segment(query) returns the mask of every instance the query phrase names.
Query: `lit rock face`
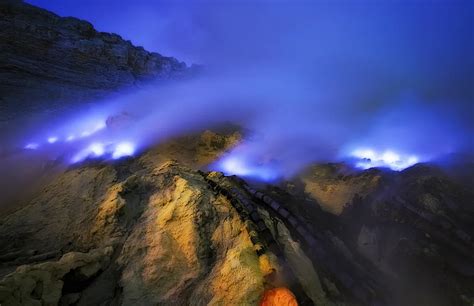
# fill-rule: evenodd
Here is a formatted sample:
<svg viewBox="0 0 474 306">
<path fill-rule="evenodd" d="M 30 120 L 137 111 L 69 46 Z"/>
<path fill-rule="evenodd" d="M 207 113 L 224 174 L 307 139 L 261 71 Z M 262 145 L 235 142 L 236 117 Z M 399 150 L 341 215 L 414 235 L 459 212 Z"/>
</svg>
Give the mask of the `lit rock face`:
<svg viewBox="0 0 474 306">
<path fill-rule="evenodd" d="M 30 204 L 2 221 L 2 233 L 9 236 L 2 236 L 2 254 L 27 250 L 15 258 L 15 264 L 33 262 L 35 254 L 51 254 L 51 261 L 41 264 L 22 266 L 0 283 L 0 300 L 2 304 L 13 300 L 20 304 L 23 300 L 15 299 L 19 293 L 39 303 L 56 304 L 72 297 L 61 294 L 61 290 L 80 280 L 82 273 L 70 280 L 63 277 L 72 270 L 95 264 L 91 285 L 73 292 L 79 305 L 114 299 L 125 305 L 188 304 L 192 301 L 200 301 L 204 304 L 256 304 L 264 289 L 266 275 L 277 268 L 273 262 L 262 268 L 244 224 L 237 213 L 226 199 L 211 192 L 200 174 L 170 162 L 155 168 L 138 171 L 125 177 L 111 166 L 91 166 L 72 170 L 66 173 L 45 189 L 41 195 Z M 68 261 L 72 257 L 86 257 L 96 248 L 106 249 L 98 263 L 91 259 L 83 259 L 80 263 Z M 110 286 L 121 289 L 120 296 L 99 293 Z M 49 278 L 53 285 L 41 283 L 44 278 Z M 83 250 L 85 254 L 77 255 L 73 250 Z M 58 261 L 54 260 L 62 252 L 66 254 Z M 39 295 L 35 291 L 38 286 L 42 288 Z M 31 285 L 25 288 L 26 278 Z"/>
<path fill-rule="evenodd" d="M 183 74 L 187 70 L 186 65 L 170 57 L 165 57 L 157 53 L 149 52 L 126 41 L 116 34 L 97 32 L 90 23 L 71 17 L 60 17 L 50 12 L 19 1 L 1 1 L 0 6 L 0 49 L 2 50 L 0 58 L 0 109 L 2 113 L 2 120 L 7 120 L 17 112 L 34 111 L 68 106 L 71 102 L 86 102 L 94 98 L 102 97 L 114 90 L 133 85 L 146 80 L 169 79 Z"/>
<path fill-rule="evenodd" d="M 320 205 L 326 211 L 338 215 L 342 213 L 346 205 L 350 204 L 356 195 L 365 196 L 375 191 L 379 185 L 381 177 L 375 169 L 350 175 L 343 175 L 344 170 L 344 166 L 340 164 L 329 164 L 325 165 L 316 165 L 311 167 L 300 176 L 300 178 L 304 184 L 306 193 Z"/>
<path fill-rule="evenodd" d="M 216 159 L 240 140 L 240 133 L 224 135 L 209 132 L 172 140 L 135 157 L 110 163 L 86 162 L 59 174 L 14 212 L 0 218 L 0 301 L 2 305 L 18 305 L 23 303 L 57 305 L 185 305 L 189 304 L 246 305 L 269 304 L 282 301 L 291 305 L 295 299 L 301 305 L 448 305 L 472 299 L 472 284 L 464 280 L 472 277 L 472 222 L 474 214 L 471 203 L 472 193 L 431 167 L 419 166 L 399 172 L 368 171 L 350 174 L 342 165 L 313 167 L 312 182 L 347 186 L 352 193 L 343 195 L 348 199 L 340 214 L 323 211 L 312 195 L 306 192 L 304 182 L 289 182 L 282 188 L 264 184 L 248 185 L 239 179 L 195 170 Z"/>
<path fill-rule="evenodd" d="M 256 305 L 260 303 L 265 292 L 274 288 L 287 288 L 287 297 L 276 296 L 306 305 L 331 305 L 335 300 L 341 305 L 354 303 L 354 298 L 345 292 L 333 271 L 321 273 L 324 269 L 324 263 L 319 264 L 293 228 L 288 227 L 290 218 L 276 216 L 245 191 L 238 179 L 226 178 L 217 172 L 206 173 L 192 170 L 214 159 L 241 138 L 238 133 L 225 136 L 210 132 L 175 140 L 151 150 L 136 158 L 109 163 L 89 162 L 69 169 L 48 183 L 28 202 L 0 220 L 0 304 L 19 305 L 25 303 L 55 305 L 186 305 L 190 304 L 231 305 Z M 236 189 L 242 196 L 225 194 L 209 183 L 214 180 L 229 190 Z M 252 211 L 243 211 L 236 206 L 236 201 L 254 205 Z M 332 248 L 329 244 L 318 248 Z"/>
</svg>

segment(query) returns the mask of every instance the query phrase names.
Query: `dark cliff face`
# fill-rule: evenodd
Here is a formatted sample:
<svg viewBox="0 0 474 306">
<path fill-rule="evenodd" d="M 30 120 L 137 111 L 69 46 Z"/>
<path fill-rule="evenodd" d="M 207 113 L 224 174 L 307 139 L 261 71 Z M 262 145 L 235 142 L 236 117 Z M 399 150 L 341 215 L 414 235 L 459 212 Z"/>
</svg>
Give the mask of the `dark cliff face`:
<svg viewBox="0 0 474 306">
<path fill-rule="evenodd" d="M 66 103 L 79 102 L 101 97 L 114 90 L 150 80 L 175 78 L 186 71 L 186 65 L 171 57 L 165 57 L 157 53 L 149 52 L 140 47 L 136 47 L 116 34 L 97 32 L 90 23 L 71 17 L 60 17 L 50 12 L 19 1 L 2 1 L 0 7 L 0 111 L 3 121 L 16 117 L 19 113 L 48 107 L 57 108 Z"/>
<path fill-rule="evenodd" d="M 291 209 L 299 210 L 298 215 L 311 216 L 315 228 L 326 222 L 344 242 L 352 253 L 372 263 L 386 276 L 383 283 L 390 288 L 391 294 L 389 299 L 392 305 L 469 305 L 473 302 L 474 250 L 474 212 L 472 204 L 473 194 L 469 185 L 459 182 L 441 168 L 427 164 L 419 164 L 400 172 L 377 169 L 371 169 L 360 172 L 349 171 L 347 166 L 336 164 L 314 166 L 297 181 L 287 185 L 285 189 L 291 194 Z M 323 218 L 316 212 L 320 207 L 331 215 Z"/>
</svg>

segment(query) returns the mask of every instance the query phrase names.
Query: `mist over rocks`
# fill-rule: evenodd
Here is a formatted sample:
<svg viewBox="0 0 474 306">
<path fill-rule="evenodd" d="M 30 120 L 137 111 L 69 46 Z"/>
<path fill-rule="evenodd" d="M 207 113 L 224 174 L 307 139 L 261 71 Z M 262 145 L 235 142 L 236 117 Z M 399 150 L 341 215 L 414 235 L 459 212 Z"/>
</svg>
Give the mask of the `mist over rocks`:
<svg viewBox="0 0 474 306">
<path fill-rule="evenodd" d="M 214 7 L 206 3 L 191 12 L 195 5 L 181 9 L 191 15 L 187 21 L 200 30 L 206 30 L 200 52 L 207 61 L 206 72 L 185 82 L 168 82 L 177 76 L 191 72 L 175 60 L 157 55 L 133 46 L 116 35 L 98 32 L 88 23 L 72 18 L 62 18 L 44 11 L 32 20 L 42 24 L 47 20 L 46 33 L 39 37 L 19 20 L 25 29 L 15 27 L 14 33 L 25 32 L 36 40 L 24 41 L 26 55 L 32 58 L 34 63 L 44 56 L 35 73 L 27 75 L 6 69 L 5 75 L 15 74 L 25 86 L 15 87 L 7 95 L 5 116 L 22 116 L 18 111 L 25 104 L 38 106 L 36 114 L 28 119 L 29 129 L 21 138 L 13 132 L 11 136 L 19 147 L 47 139 L 51 133 L 58 134 L 79 122 L 86 121 L 98 113 L 105 118 L 125 112 L 135 115 L 132 126 L 120 132 L 119 137 L 133 139 L 137 149 L 145 149 L 169 137 L 212 127 L 217 124 L 230 121 L 251 130 L 262 137 L 233 152 L 232 156 L 242 161 L 248 168 L 271 167 L 276 176 L 288 178 L 313 161 L 339 162 L 361 147 L 372 149 L 381 155 L 388 151 L 423 162 L 453 152 L 473 150 L 469 136 L 473 128 L 468 105 L 469 94 L 463 83 L 446 76 L 452 74 L 462 78 L 470 78 L 470 72 L 459 68 L 458 61 L 442 52 L 424 55 L 422 46 L 410 47 L 400 41 L 422 39 L 445 49 L 444 40 L 451 39 L 456 50 L 463 46 L 463 31 L 451 36 L 447 30 L 440 33 L 441 42 L 423 33 L 414 31 L 420 14 L 430 25 L 440 16 L 456 17 L 460 9 L 455 5 L 445 12 L 434 7 L 425 12 L 417 6 L 398 36 L 382 35 L 384 39 L 372 41 L 371 36 L 379 37 L 378 21 L 385 25 L 396 25 L 410 9 L 393 4 L 399 10 L 393 18 L 390 12 L 392 4 L 380 10 L 384 20 L 365 18 L 375 13 L 372 8 L 352 14 L 349 6 L 340 9 L 323 6 L 317 18 L 312 15 L 317 6 L 286 6 L 282 4 L 266 8 L 260 4 L 255 6 L 221 5 Z M 349 19 L 336 27 L 329 16 L 336 14 Z M 465 24 L 466 18 L 460 18 L 448 24 L 448 30 Z M 408 59 L 421 61 L 421 67 L 404 64 Z M 142 24 L 167 22 L 164 19 L 144 20 Z M 182 8 L 171 5 L 168 18 Z M 51 54 L 65 61 L 58 67 Z M 105 101 L 95 97 L 115 93 Z M 167 81 L 165 86 L 144 80 Z M 57 85 L 51 77 L 57 72 Z M 22 3 L 29 10 L 39 10 Z M 24 125 L 19 121 L 16 125 L 21 129 Z M 16 93 L 21 96 L 7 100 Z M 45 97 L 45 103 L 35 98 Z M 48 68 L 55 73 L 48 76 Z M 65 57 L 61 52 L 69 50 Z"/>
<path fill-rule="evenodd" d="M 455 77 L 444 84 L 448 70 L 461 79 L 464 75 L 453 56 L 433 69 L 429 63 L 445 57 L 443 52 L 426 54 L 419 45 L 414 53 L 411 45 L 400 46 L 385 33 L 375 46 L 366 31 L 374 29 L 373 19 L 405 28 L 400 40 L 428 37 L 427 41 L 444 45 L 447 33 L 459 47 L 462 33 L 434 32 L 436 41 L 430 41 L 430 32 L 412 36 L 410 25 L 420 25 L 416 14 L 409 16 L 384 8 L 377 20 L 358 10 L 358 22 L 339 23 L 333 19 L 335 13 L 318 15 L 302 6 L 240 7 L 233 5 L 210 10 L 196 10 L 214 48 L 200 50 L 202 57 L 215 59 L 214 65 L 198 78 L 186 78 L 194 70 L 177 60 L 149 52 L 124 40 L 119 35 L 99 32 L 89 23 L 72 17 L 62 17 L 19 1 L 2 2 L 0 5 L 0 120 L 15 119 L 10 131 L 17 147 L 0 153 L 0 305 L 257 305 L 280 299 L 293 305 L 420 305 L 420 306 L 471 305 L 474 301 L 474 213 L 471 192 L 472 173 L 463 161 L 450 173 L 429 164 L 418 164 L 399 172 L 383 168 L 356 170 L 352 164 L 342 162 L 345 152 L 361 145 L 406 150 L 409 153 L 440 155 L 473 145 L 467 141 L 473 123 L 469 121 L 468 106 L 456 100 L 450 105 L 438 101 L 439 94 L 456 92 L 462 99 L 467 93 Z M 15 137 L 23 126 L 19 117 L 47 114 L 42 118 L 26 118 L 31 127 L 27 137 Z M 438 10 L 423 11 L 427 24 L 438 23 Z M 405 96 L 401 92 L 412 85 L 416 94 Z M 355 16 L 344 6 L 342 16 Z M 411 56 L 411 65 L 399 65 Z M 324 159 L 337 162 L 313 164 Z M 397 59 L 385 65 L 391 54 Z M 408 22 L 401 24 L 391 14 Z M 433 91 L 433 101 L 425 91 Z"/>
<path fill-rule="evenodd" d="M 374 302 L 384 305 L 399 305 L 414 302 L 418 305 L 443 305 L 472 301 L 472 282 L 468 281 L 473 271 L 472 244 L 474 212 L 471 206 L 472 192 L 465 186 L 453 181 L 440 170 L 428 165 L 419 165 L 401 172 L 372 169 L 360 172 L 341 164 L 315 165 L 292 180 L 277 185 L 245 181 L 236 176 L 226 177 L 221 173 L 203 171 L 209 163 L 225 154 L 240 142 L 241 134 L 206 132 L 170 140 L 140 155 L 112 163 L 90 160 L 65 170 L 47 182 L 28 199 L 20 202 L 16 210 L 0 218 L 0 302 L 16 305 L 22 301 L 49 302 L 53 305 L 114 305 L 189 304 L 194 302 L 255 305 L 276 288 L 287 288 L 300 305 L 370 305 Z"/>
</svg>

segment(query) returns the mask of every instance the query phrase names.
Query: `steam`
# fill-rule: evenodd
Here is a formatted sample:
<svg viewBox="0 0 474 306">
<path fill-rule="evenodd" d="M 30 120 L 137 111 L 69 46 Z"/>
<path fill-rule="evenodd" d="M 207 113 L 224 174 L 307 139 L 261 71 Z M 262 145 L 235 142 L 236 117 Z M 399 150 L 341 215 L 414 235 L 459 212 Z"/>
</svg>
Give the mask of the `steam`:
<svg viewBox="0 0 474 306">
<path fill-rule="evenodd" d="M 152 84 L 133 92 L 123 93 L 118 97 L 98 103 L 90 110 L 78 113 L 65 114 L 62 121 L 51 124 L 40 133 L 33 133 L 21 145 L 28 149 L 39 150 L 45 147 L 54 147 L 53 151 L 68 155 L 70 162 L 79 162 L 88 158 L 115 159 L 136 154 L 171 137 L 216 126 L 224 122 L 234 122 L 253 132 L 251 137 L 210 167 L 228 173 L 268 180 L 291 176 L 311 162 L 348 161 L 359 167 L 386 166 L 398 171 L 417 162 L 429 161 L 443 155 L 459 152 L 472 152 L 471 91 L 465 84 L 472 78 L 472 71 L 464 67 L 474 62 L 470 45 L 465 45 L 470 35 L 464 28 L 470 22 L 461 7 L 414 6 L 409 7 L 394 3 L 377 6 L 363 5 L 355 7 L 351 5 L 304 4 L 292 5 L 280 3 L 270 6 L 259 2 L 254 5 L 229 4 L 225 6 L 207 3 L 201 5 L 179 6 L 169 5 L 166 21 L 177 17 L 184 18 L 189 32 L 184 31 L 182 39 L 186 40 L 194 33 L 200 33 L 198 43 L 186 46 L 188 54 L 194 51 L 194 57 L 205 64 L 204 72 L 194 79 L 166 84 Z M 126 125 L 115 128 L 107 128 L 106 119 L 124 114 Z M 181 38 L 164 35 L 170 49 L 182 45 Z M 434 34 L 431 28 L 439 23 L 439 18 L 445 18 L 444 27 Z M 364 149 L 369 155 L 353 154 Z M 161 22 L 152 17 L 148 22 Z"/>
</svg>

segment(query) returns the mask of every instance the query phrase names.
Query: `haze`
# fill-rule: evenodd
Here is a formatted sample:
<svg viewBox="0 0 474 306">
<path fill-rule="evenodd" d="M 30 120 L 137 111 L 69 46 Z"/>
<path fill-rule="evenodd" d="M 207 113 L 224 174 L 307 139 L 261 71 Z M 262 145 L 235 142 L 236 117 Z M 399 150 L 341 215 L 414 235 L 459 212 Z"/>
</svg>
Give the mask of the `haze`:
<svg viewBox="0 0 474 306">
<path fill-rule="evenodd" d="M 469 1 L 383 1 L 288 2 L 246 1 L 178 1 L 28 1 L 64 16 L 70 15 L 88 20 L 99 30 L 118 33 L 135 44 L 184 61 L 203 65 L 203 73 L 196 79 L 165 86 L 153 85 L 109 101 L 101 101 L 97 108 L 83 114 L 69 114 L 66 118 L 82 121 L 99 112 L 105 116 L 127 111 L 137 117 L 133 127 L 114 137 L 114 141 L 132 140 L 139 151 L 168 137 L 226 122 L 236 122 L 259 137 L 234 150 L 229 156 L 250 167 L 259 167 L 260 171 L 271 169 L 270 177 L 289 175 L 314 161 L 338 161 L 348 158 L 352 150 L 362 147 L 383 151 L 388 150 L 420 157 L 420 161 L 433 160 L 447 154 L 472 152 L 474 82 L 473 3 Z"/>
</svg>

